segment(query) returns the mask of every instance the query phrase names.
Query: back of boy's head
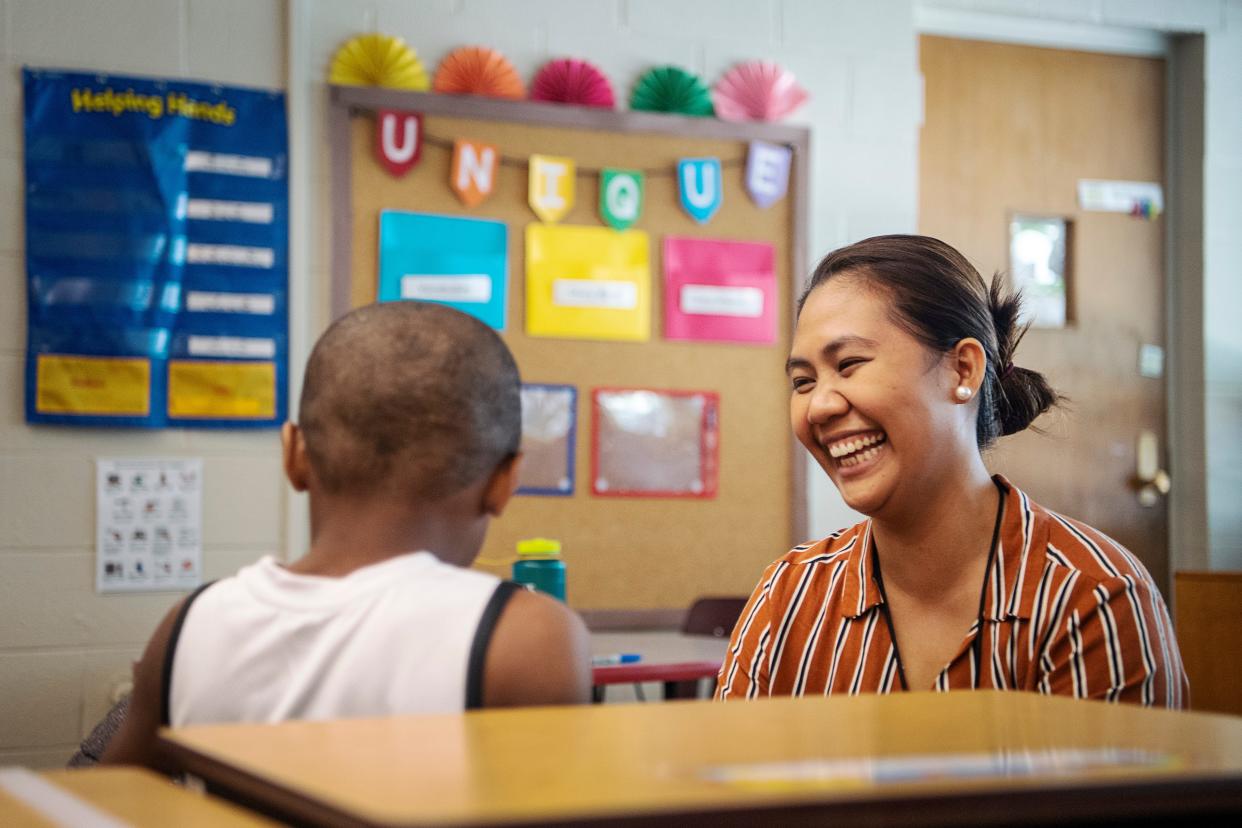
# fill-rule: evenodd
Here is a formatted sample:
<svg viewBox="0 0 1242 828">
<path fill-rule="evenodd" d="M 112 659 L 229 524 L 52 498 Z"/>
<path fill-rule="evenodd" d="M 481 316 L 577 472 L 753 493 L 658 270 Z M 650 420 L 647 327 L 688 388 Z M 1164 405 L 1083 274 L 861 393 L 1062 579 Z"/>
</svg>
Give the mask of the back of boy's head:
<svg viewBox="0 0 1242 828">
<path fill-rule="evenodd" d="M 299 417 L 311 466 L 320 487 L 327 493 L 359 495 L 380 491 L 427 500 L 446 498 L 491 474 L 502 461 L 519 450 L 521 435 L 520 379 L 517 367 L 506 345 L 494 331 L 473 317 L 441 305 L 403 301 L 360 307 L 333 323 L 315 345 L 306 368 Z"/>
</svg>

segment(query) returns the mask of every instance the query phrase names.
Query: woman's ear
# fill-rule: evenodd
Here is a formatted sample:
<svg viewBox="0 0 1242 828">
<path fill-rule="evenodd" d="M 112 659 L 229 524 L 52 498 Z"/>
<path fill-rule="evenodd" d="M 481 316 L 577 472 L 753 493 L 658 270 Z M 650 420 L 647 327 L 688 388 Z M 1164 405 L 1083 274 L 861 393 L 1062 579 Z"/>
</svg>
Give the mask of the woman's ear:
<svg viewBox="0 0 1242 828">
<path fill-rule="evenodd" d="M 306 491 L 309 486 L 311 473 L 309 460 L 306 449 L 304 434 L 296 424 L 287 420 L 283 425 L 281 431 L 282 455 L 283 467 L 288 481 L 295 491 L 302 492 Z"/>
<path fill-rule="evenodd" d="M 983 345 L 974 337 L 968 337 L 959 341 L 950 352 L 950 366 L 954 376 L 955 386 L 950 391 L 958 401 L 964 402 L 976 396 L 986 378 L 987 358 Z M 964 388 L 970 390 L 968 395 L 958 390 Z"/>
</svg>

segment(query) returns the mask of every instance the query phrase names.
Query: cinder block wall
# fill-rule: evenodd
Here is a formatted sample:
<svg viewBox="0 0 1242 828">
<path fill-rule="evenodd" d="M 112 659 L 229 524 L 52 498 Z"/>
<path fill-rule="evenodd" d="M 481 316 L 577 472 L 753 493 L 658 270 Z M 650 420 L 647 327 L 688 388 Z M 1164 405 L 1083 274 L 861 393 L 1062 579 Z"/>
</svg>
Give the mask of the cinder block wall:
<svg viewBox="0 0 1242 828">
<path fill-rule="evenodd" d="M 94 458 L 103 456 L 199 456 L 204 458 L 204 577 L 217 578 L 281 546 L 284 500 L 275 433 L 216 433 L 174 430 L 149 432 L 26 426 L 22 418 L 25 321 L 21 66 L 26 65 L 169 77 L 189 77 L 267 88 L 285 87 L 285 2 L 273 0 L 0 0 L 0 313 L 0 600 L 0 764 L 56 765 L 68 759 L 82 735 L 107 709 L 112 688 L 129 677 L 129 666 L 177 594 L 97 595 L 94 590 Z"/>
</svg>

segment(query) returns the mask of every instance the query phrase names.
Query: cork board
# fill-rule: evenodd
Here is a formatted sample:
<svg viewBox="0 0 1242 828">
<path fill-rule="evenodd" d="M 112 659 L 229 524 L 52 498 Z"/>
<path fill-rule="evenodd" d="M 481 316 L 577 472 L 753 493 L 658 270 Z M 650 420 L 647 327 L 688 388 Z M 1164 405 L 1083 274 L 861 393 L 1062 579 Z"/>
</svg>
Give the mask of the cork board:
<svg viewBox="0 0 1242 828">
<path fill-rule="evenodd" d="M 568 602 L 578 610 L 684 608 L 702 594 L 749 594 L 764 566 L 805 537 L 805 485 L 802 460 L 788 426 L 788 390 L 783 368 L 788 353 L 795 288 L 803 282 L 808 131 L 793 126 L 728 124 L 716 120 L 357 88 L 334 87 L 330 110 L 334 219 L 332 292 L 334 316 L 376 299 L 379 211 L 402 210 L 505 221 L 509 228 L 509 288 L 506 329 L 502 335 L 515 355 L 524 382 L 570 384 L 577 387 L 576 488 L 571 497 L 518 496 L 491 528 L 477 566 L 506 575 L 517 539 L 538 536 L 560 539 L 568 572 Z M 535 153 L 570 156 L 579 168 L 574 205 L 561 224 L 604 226 L 598 215 L 598 177 L 582 168 L 621 167 L 646 169 L 644 212 L 634 226 L 649 233 L 652 265 L 652 340 L 641 344 L 528 337 L 524 332 L 524 230 L 536 218 L 528 206 L 526 157 Z M 610 386 L 702 390 L 719 393 L 721 441 L 718 496 L 709 500 L 601 498 L 590 493 L 591 388 Z M 764 242 L 775 245 L 779 301 L 778 339 L 770 345 L 664 341 L 661 254 L 666 235 Z M 391 177 L 375 159 L 374 111 L 382 107 L 423 113 L 424 141 L 420 163 L 400 179 Z M 452 140 L 466 138 L 496 145 L 503 157 L 493 195 L 478 208 L 465 208 L 449 187 Z M 794 158 L 788 196 L 768 209 L 757 208 L 744 191 L 744 164 L 748 142 L 756 139 L 793 146 Z M 722 208 L 708 224 L 699 226 L 680 208 L 674 174 L 679 158 L 720 157 L 724 180 Z"/>
</svg>

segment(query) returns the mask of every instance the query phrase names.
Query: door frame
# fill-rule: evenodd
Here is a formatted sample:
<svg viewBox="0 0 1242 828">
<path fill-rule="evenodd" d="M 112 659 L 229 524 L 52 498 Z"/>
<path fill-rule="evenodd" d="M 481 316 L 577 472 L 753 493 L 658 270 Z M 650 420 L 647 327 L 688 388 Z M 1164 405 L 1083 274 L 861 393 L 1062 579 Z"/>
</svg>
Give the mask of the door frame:
<svg viewBox="0 0 1242 828">
<path fill-rule="evenodd" d="M 1154 29 L 1045 19 L 1038 17 L 931 7 L 916 3 L 914 17 L 916 34 L 1133 56 L 1165 58 L 1166 65 L 1165 218 L 1165 390 L 1166 408 L 1165 461 L 1175 484 L 1165 501 L 1168 529 L 1168 584 L 1177 570 L 1209 568 L 1209 546 L 1206 490 L 1205 413 L 1203 269 L 1204 43 L 1203 33 L 1170 35 Z"/>
</svg>

